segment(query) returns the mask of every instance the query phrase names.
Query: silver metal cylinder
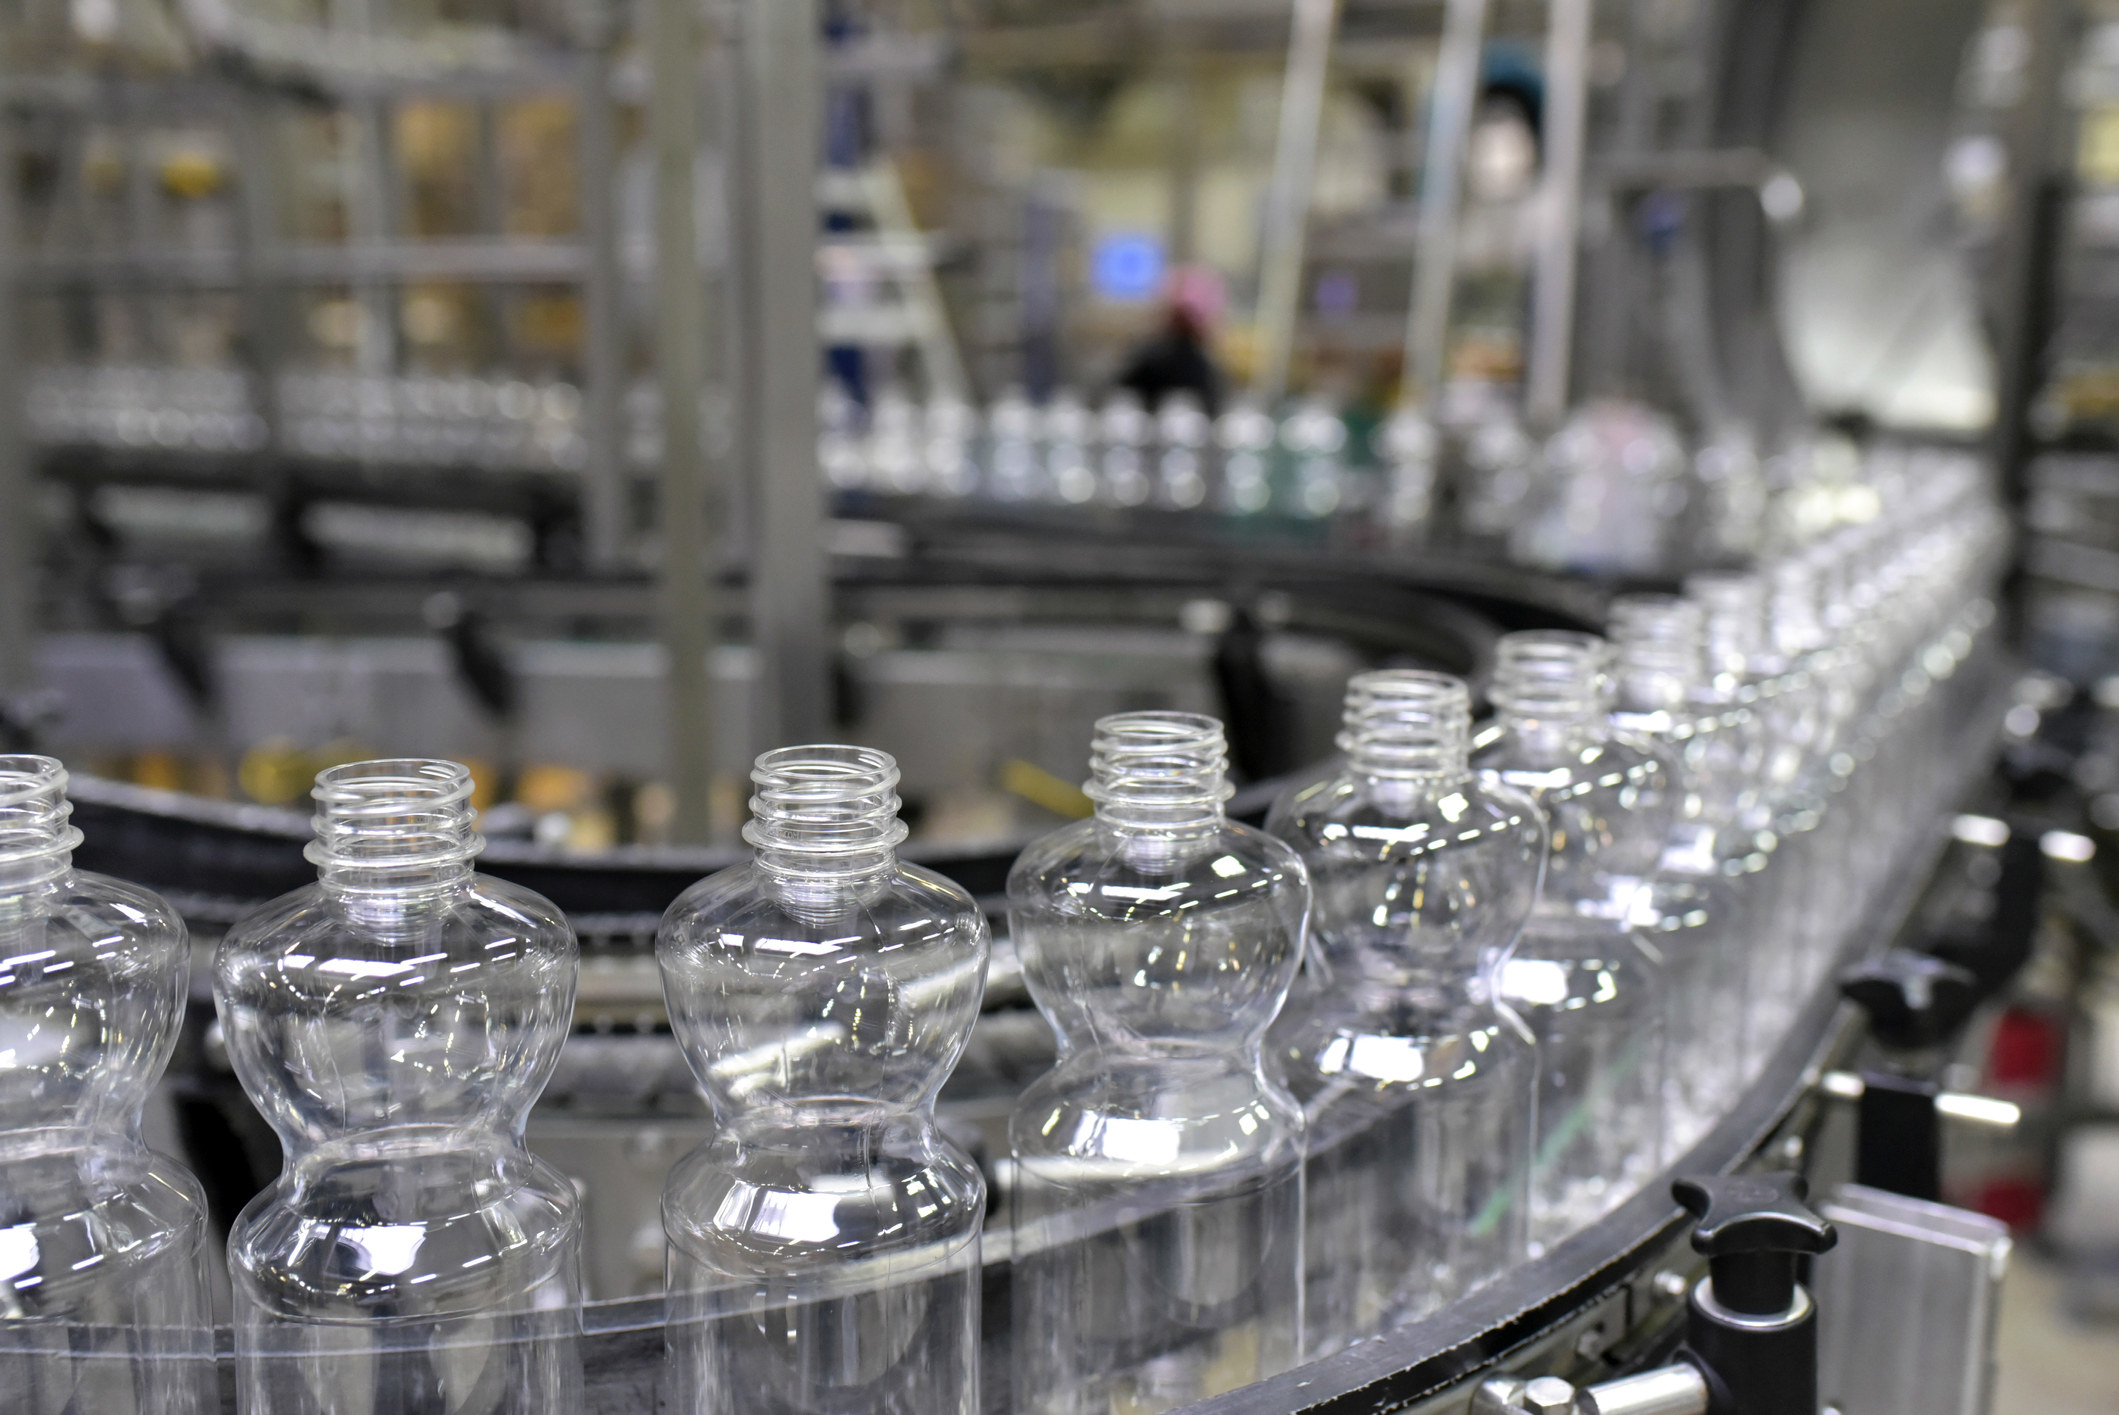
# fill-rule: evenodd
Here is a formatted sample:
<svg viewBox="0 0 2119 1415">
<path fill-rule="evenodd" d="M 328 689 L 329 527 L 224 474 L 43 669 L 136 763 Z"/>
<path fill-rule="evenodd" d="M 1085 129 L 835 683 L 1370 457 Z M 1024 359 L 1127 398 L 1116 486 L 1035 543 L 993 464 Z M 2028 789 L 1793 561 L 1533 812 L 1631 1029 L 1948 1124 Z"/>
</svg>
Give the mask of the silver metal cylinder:
<svg viewBox="0 0 2119 1415">
<path fill-rule="evenodd" d="M 1709 1407 L 1709 1390 L 1701 1373 L 1691 1365 L 1682 1362 L 1584 1389 L 1578 1399 L 1577 1408 L 1584 1415 L 1705 1415 Z"/>
</svg>

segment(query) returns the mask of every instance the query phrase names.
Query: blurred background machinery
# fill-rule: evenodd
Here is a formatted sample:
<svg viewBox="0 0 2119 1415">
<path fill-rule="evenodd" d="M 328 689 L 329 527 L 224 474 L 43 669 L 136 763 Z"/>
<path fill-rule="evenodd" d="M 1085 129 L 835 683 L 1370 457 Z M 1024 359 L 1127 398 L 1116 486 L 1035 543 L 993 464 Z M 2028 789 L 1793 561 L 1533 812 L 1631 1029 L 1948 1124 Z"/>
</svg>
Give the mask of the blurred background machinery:
<svg viewBox="0 0 2119 1415">
<path fill-rule="evenodd" d="M 652 1187 L 703 1122 L 668 1043 L 646 947 L 667 898 L 733 847 L 756 750 L 826 736 L 883 746 L 900 758 L 914 849 L 990 897 L 1019 842 L 1083 812 L 1080 748 L 1101 713 L 1166 706 L 1223 715 L 1249 808 L 1328 752 L 1347 673 L 1390 662 L 1483 676 L 1494 636 L 1513 627 L 1597 627 L 1610 593 L 1767 556 L 1870 518 L 1894 490 L 1973 462 L 2022 518 L 2009 613 L 2031 676 L 2006 704 L 2005 753 L 1908 928 L 1933 945 L 2010 938 L 1951 1082 L 2012 1099 L 2026 1119 L 2006 1142 L 1972 1129 L 1948 1141 L 1944 1196 L 2045 1235 L 2079 1309 L 2111 1306 L 2119 1237 L 2106 1194 L 2119 1165 L 2119 935 L 2107 873 L 2119 834 L 2119 359 L 2108 265 L 2119 238 L 2119 10 L 2097 0 L 1124 0 L 68 0 L 0 21 L 0 742 L 64 754 L 115 864 L 178 895 L 204 946 L 243 904 L 284 887 L 316 769 L 382 753 L 471 761 L 495 861 L 562 900 L 590 943 L 576 1043 L 535 1139 L 590 1184 L 596 1294 L 627 1296 L 660 1272 Z M 177 1117 L 221 1203 L 270 1172 L 200 1015 Z M 1048 1047 L 1003 964 L 952 1114 L 969 1127 Z"/>
</svg>

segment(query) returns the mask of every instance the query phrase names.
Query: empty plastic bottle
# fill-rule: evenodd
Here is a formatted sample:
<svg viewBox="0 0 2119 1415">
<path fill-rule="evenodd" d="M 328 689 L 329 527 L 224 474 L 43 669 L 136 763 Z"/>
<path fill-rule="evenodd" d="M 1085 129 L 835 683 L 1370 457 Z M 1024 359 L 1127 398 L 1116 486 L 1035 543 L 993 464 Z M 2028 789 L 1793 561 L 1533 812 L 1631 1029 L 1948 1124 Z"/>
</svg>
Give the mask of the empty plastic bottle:
<svg viewBox="0 0 2119 1415">
<path fill-rule="evenodd" d="M 1502 998 L 1530 1024 L 1539 1044 L 1539 1088 L 1530 1238 L 1537 1251 L 1598 1217 L 1658 1172 L 1664 1144 L 1665 986 L 1658 955 L 1633 928 L 1643 883 L 1659 862 L 1673 818 L 1672 769 L 1657 748 L 1610 725 L 1605 641 L 1588 634 L 1532 630 L 1502 637 L 1492 693 L 1498 717 L 1477 739 L 1472 764 L 1529 793 L 1546 813 L 1550 847 L 1540 900 L 1502 971 Z"/>
<path fill-rule="evenodd" d="M 1304 858 L 1314 895 L 1305 975 L 1269 1042 L 1307 1116 L 1306 1323 L 1310 1358 L 1439 1307 L 1523 1257 L 1536 1057 L 1524 1024 L 1494 1000 L 1495 976 L 1537 896 L 1545 849 L 1542 816 L 1527 795 L 1470 771 L 1470 698 L 1462 681 L 1436 672 L 1380 671 L 1357 675 L 1347 687 L 1342 769 L 1281 798 L 1267 824 Z"/>
<path fill-rule="evenodd" d="M 1195 394 L 1176 390 L 1165 397 L 1155 422 L 1160 445 L 1154 500 L 1158 505 L 1177 510 L 1190 510 L 1201 505 L 1208 495 L 1212 424 Z"/>
<path fill-rule="evenodd" d="M 190 955 L 184 924 L 167 904 L 146 890 L 72 867 L 71 852 L 83 837 L 70 823 L 65 770 L 48 756 L 0 756 L 0 1410 L 105 1415 L 205 1415 L 219 1409 L 204 1272 L 205 1205 L 199 1184 L 180 1164 L 147 1148 L 141 1138 L 142 1110 L 176 1043 Z"/>
<path fill-rule="evenodd" d="M 899 861 L 898 770 L 889 754 L 850 746 L 801 746 L 763 753 L 753 771 L 752 859 L 693 885 L 668 909 L 657 948 L 672 1028 L 715 1113 L 714 1135 L 671 1170 L 662 1201 L 668 1248 L 670 1408 L 685 1415 L 975 1415 L 979 1407 L 980 1236 L 987 1191 L 977 1166 L 936 1128 L 934 1098 L 961 1055 L 981 1006 L 990 935 L 975 902 L 948 879 Z"/>
<path fill-rule="evenodd" d="M 1096 815 L 1031 844 L 1009 875 L 1010 923 L 1029 990 L 1059 1039 L 1059 1064 L 1025 1090 L 1010 1118 L 1016 1232 L 1012 1315 L 1016 1409 L 1045 1415 L 1161 1411 L 1252 1382 L 1295 1364 L 1301 1347 L 1303 1114 L 1296 1101 L 1265 1073 L 1260 1047 L 1299 966 L 1309 892 L 1300 860 L 1280 839 L 1226 820 L 1226 746 L 1219 721 L 1189 714 L 1147 712 L 1113 715 L 1097 723 L 1088 789 Z"/>
<path fill-rule="evenodd" d="M 1146 504 L 1154 490 L 1147 463 L 1153 423 L 1136 395 L 1122 388 L 1108 395 L 1097 420 L 1100 446 L 1100 498 L 1113 505 L 1128 507 Z"/>
<path fill-rule="evenodd" d="M 306 849 L 320 879 L 250 913 L 225 935 L 215 960 L 215 999 L 238 1080 L 282 1141 L 284 1170 L 237 1218 L 229 1239 L 241 1408 L 256 1415 L 575 1412 L 581 1407 L 579 1205 L 572 1183 L 524 1148 L 522 1127 L 570 1032 L 578 968 L 575 937 L 560 911 L 533 891 L 472 872 L 478 849 L 468 770 L 452 761 L 384 760 L 333 767 L 316 778 L 316 840 Z"/>
<path fill-rule="evenodd" d="M 1672 595 L 1624 595 L 1613 602 L 1610 618 L 1617 726 L 1660 744 L 1676 768 L 1674 821 L 1655 874 L 1639 895 L 1635 924 L 1663 960 L 1669 1003 L 1670 1143 L 1682 1148 L 1723 1113 L 1742 1082 L 1746 1066 L 1750 969 L 1745 860 L 1751 848 L 1735 816 L 1728 773 L 1742 762 L 1742 723 L 1725 710 L 1708 671 L 1704 617 L 1697 603 Z"/>
</svg>

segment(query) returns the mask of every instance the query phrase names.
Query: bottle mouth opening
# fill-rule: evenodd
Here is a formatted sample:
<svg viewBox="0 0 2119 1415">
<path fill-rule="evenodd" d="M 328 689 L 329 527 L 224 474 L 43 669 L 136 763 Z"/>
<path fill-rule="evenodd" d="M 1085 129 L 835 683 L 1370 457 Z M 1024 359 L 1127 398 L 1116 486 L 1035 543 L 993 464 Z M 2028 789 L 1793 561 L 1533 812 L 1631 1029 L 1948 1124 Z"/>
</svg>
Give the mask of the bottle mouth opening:
<svg viewBox="0 0 2119 1415">
<path fill-rule="evenodd" d="M 758 849 L 828 857 L 872 855 L 894 848 L 909 832 L 898 816 L 901 802 L 895 790 L 901 775 L 892 755 L 872 748 L 835 744 L 813 744 L 775 749 L 757 756 L 751 776 L 757 789 L 749 802 L 754 817 L 743 829 L 744 839 Z"/>
<path fill-rule="evenodd" d="M 0 865 L 9 865 L 66 855 L 83 841 L 82 832 L 70 824 L 71 806 L 66 797 L 68 774 L 60 761 L 43 755 L 0 755 Z"/>
<path fill-rule="evenodd" d="M 462 863 L 474 857 L 485 844 L 473 827 L 477 813 L 468 805 L 475 785 L 468 769 L 460 763 L 433 759 L 379 759 L 336 766 L 319 773 L 311 794 L 318 807 L 311 821 L 317 837 L 305 848 L 305 858 L 328 870 L 403 870 Z"/>
<path fill-rule="evenodd" d="M 1110 715 L 1096 722 L 1092 745 L 1091 776 L 1083 791 L 1097 806 L 1116 808 L 1121 817 L 1137 812 L 1151 812 L 1159 823 L 1171 823 L 1165 815 L 1188 808 L 1201 819 L 1216 817 L 1233 790 L 1227 779 L 1227 746 L 1222 722 L 1208 715 L 1152 711 Z"/>
<path fill-rule="evenodd" d="M 1533 716 L 1543 714 L 1576 715 L 1601 711 L 1607 690 L 1609 645 L 1598 635 L 1574 631 L 1538 630 L 1507 634 L 1499 642 L 1492 699 L 1502 711 Z"/>
<path fill-rule="evenodd" d="M 1470 694 L 1462 679 L 1430 670 L 1378 670 L 1359 674 L 1348 681 L 1342 731 L 1335 742 L 1357 768 L 1372 777 L 1430 776 L 1464 767 L 1470 731 Z"/>
</svg>

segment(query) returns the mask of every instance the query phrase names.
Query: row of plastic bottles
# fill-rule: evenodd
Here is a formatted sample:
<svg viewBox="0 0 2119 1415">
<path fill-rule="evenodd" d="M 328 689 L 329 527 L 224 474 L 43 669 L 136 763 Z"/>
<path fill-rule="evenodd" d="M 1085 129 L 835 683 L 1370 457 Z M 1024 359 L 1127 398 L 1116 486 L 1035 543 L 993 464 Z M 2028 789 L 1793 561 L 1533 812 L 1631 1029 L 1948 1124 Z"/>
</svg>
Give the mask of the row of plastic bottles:
<svg viewBox="0 0 2119 1415">
<path fill-rule="evenodd" d="M 1212 419 L 1186 394 L 1172 395 L 1152 414 L 1123 389 L 1093 408 L 1067 389 L 1040 405 L 1012 391 L 981 411 L 951 396 L 920 403 L 886 389 L 863 410 L 833 385 L 820 401 L 819 464 L 829 484 L 840 491 L 1008 503 L 1136 508 L 1297 521 L 1352 520 L 1374 527 L 1385 543 L 1411 544 L 1432 536 L 1437 526 L 1531 568 L 1612 576 L 1667 576 L 1690 566 L 1740 563 L 1778 546 L 1801 546 L 1837 526 L 1865 521 L 1905 475 L 1924 479 L 1934 464 L 1966 461 L 1966 454 L 1942 449 L 1882 449 L 1864 466 L 1849 444 L 1813 434 L 1766 458 L 1741 425 L 1715 429 L 1690 446 L 1672 419 L 1635 401 L 1599 400 L 1577 408 L 1549 438 L 1534 437 L 1508 399 L 1493 396 L 1447 399 L 1433 411 L 1402 407 L 1363 433 L 1327 398 L 1309 396 L 1274 414 L 1244 399 Z"/>
<path fill-rule="evenodd" d="M 1550 631 L 1504 637 L 1482 729 L 1462 681 L 1419 670 L 1365 672 L 1348 685 L 1343 761 L 1280 799 L 1261 830 L 1227 819 L 1226 744 L 1213 718 L 1134 712 L 1100 722 L 1090 758 L 1093 815 L 1028 847 L 1009 876 L 1009 928 L 1032 996 L 1057 1035 L 1058 1063 L 1016 1101 L 996 1188 L 935 1124 L 934 1102 L 979 1016 L 989 942 L 984 915 L 950 880 L 901 860 L 895 763 L 866 747 L 788 747 L 758 759 L 748 862 L 695 884 L 667 912 L 657 944 L 672 1030 L 714 1112 L 714 1134 L 667 1176 L 668 1394 L 683 1411 L 977 1411 L 983 1261 L 1012 1261 L 1010 1372 L 1017 1409 L 1058 1414 L 1166 1409 L 1253 1381 L 1432 1310 L 1568 1236 L 1638 1189 L 1719 1115 L 1823 977 L 1973 747 L 1964 699 L 2000 530 L 1976 486 L 1938 477 L 1884 517 L 1758 574 L 1705 576 L 1680 596 L 1621 600 L 1610 640 Z M 394 760 L 331 768 L 316 781 L 316 883 L 250 913 L 220 943 L 213 989 L 237 1078 L 281 1139 L 285 1168 L 230 1232 L 239 1405 L 248 1412 L 573 1411 L 582 1401 L 579 1197 L 523 1145 L 523 1124 L 568 1035 L 578 955 L 565 917 L 532 891 L 478 874 L 470 775 L 455 763 Z M 181 920 L 152 893 L 74 869 L 64 770 L 48 757 L 0 760 L 0 1408 L 194 1412 L 214 1408 L 199 1185 L 140 1141 L 141 1109 L 174 1044 L 188 954 Z"/>
<path fill-rule="evenodd" d="M 1124 389 L 1110 394 L 1095 410 L 1065 389 L 1040 406 L 1011 390 L 982 412 L 959 400 L 941 397 L 921 405 L 896 392 L 881 393 L 864 412 L 833 387 L 822 398 L 819 461 L 828 483 L 841 490 L 1052 505 L 1138 507 L 1310 520 L 1362 513 L 1408 531 L 1424 526 L 1431 512 L 1437 443 L 1431 425 L 1417 413 L 1400 414 L 1359 440 L 1329 399 L 1305 398 L 1278 418 L 1246 399 L 1211 419 L 1192 396 L 1173 393 L 1152 413 Z"/>
</svg>

